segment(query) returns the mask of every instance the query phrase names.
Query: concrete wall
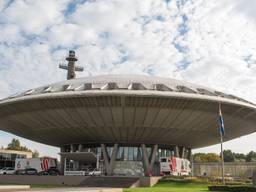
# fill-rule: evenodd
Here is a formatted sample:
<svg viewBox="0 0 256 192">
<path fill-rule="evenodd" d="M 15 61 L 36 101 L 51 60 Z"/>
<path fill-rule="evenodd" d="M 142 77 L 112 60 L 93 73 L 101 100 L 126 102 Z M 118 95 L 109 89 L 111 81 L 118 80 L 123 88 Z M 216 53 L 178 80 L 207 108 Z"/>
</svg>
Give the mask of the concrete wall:
<svg viewBox="0 0 256 192">
<path fill-rule="evenodd" d="M 78 176 L 39 176 L 17 175 L 0 175 L 0 185 L 3 184 L 20 184 L 24 185 L 25 184 L 29 185 L 33 184 L 50 185 L 56 185 L 75 186 L 98 187 L 103 187 L 122 188 L 137 187 L 144 186 L 142 187 L 150 186 L 154 185 L 161 177 L 127 177 L 105 176 L 100 177 Z"/>
<path fill-rule="evenodd" d="M 229 162 L 231 163 L 226 162 L 225 165 L 225 174 L 228 175 L 235 177 L 252 177 L 253 173 L 253 170 L 256 169 L 256 162 Z M 201 176 L 205 174 L 207 175 L 205 176 L 221 176 L 221 163 L 194 163 L 193 166 L 193 172 L 194 176 Z"/>
<path fill-rule="evenodd" d="M 140 177 L 139 182 L 139 187 L 147 187 L 151 186 L 150 187 L 156 184 L 162 177 Z"/>
<path fill-rule="evenodd" d="M 0 185 L 3 184 L 20 184 L 24 185 L 25 184 L 29 185 L 33 184 L 48 185 L 55 185 L 76 186 L 97 187 L 112 187 L 117 188 L 130 187 L 140 179 L 137 177 L 111 177 L 105 176 L 101 177 L 77 176 L 36 176 L 30 175 L 32 176 L 26 175 L 0 175 Z"/>
</svg>

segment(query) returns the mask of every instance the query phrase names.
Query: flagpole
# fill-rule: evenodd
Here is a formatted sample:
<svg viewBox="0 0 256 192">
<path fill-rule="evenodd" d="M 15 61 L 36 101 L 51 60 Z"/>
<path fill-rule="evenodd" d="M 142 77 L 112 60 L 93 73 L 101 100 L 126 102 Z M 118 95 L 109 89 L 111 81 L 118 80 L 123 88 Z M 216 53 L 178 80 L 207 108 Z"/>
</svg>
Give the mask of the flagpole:
<svg viewBox="0 0 256 192">
<path fill-rule="evenodd" d="M 224 171 L 225 173 L 224 168 L 224 161 L 223 146 L 223 134 L 220 134 L 221 138 L 220 137 L 221 141 L 221 162 L 222 176 L 222 182 L 224 186 L 225 184 L 225 182 Z M 219 103 L 219 110 L 221 114 L 221 103 Z"/>
<path fill-rule="evenodd" d="M 224 171 L 224 161 L 223 148 L 223 137 L 221 134 L 221 154 L 222 168 L 222 182 L 224 186 L 225 184 Z"/>
</svg>

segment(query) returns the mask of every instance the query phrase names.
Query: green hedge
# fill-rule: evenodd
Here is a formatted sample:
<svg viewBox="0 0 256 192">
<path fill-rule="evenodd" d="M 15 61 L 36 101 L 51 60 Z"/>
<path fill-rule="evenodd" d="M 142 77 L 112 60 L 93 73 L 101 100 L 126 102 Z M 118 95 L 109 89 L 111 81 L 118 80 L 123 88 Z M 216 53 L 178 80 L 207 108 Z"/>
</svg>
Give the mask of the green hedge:
<svg viewBox="0 0 256 192">
<path fill-rule="evenodd" d="M 218 191 L 233 192 L 256 192 L 256 188 L 252 186 L 235 186 L 221 185 L 218 185 L 214 186 L 208 186 L 209 191 Z"/>
</svg>

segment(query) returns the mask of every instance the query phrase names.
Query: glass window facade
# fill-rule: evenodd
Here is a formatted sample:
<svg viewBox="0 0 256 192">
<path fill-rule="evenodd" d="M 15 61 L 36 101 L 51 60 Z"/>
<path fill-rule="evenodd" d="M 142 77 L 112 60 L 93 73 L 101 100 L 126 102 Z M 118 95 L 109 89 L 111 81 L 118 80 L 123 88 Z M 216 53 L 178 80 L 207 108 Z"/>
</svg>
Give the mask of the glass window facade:
<svg viewBox="0 0 256 192">
<path fill-rule="evenodd" d="M 119 145 L 118 150 L 117 157 L 117 161 L 142 161 L 143 155 L 142 157 L 142 152 L 141 147 L 137 146 L 131 146 Z M 69 145 L 65 146 L 63 152 L 71 152 L 71 149 L 73 149 L 75 153 L 78 149 L 82 152 L 91 152 L 95 154 L 99 155 L 100 159 L 103 160 L 103 156 L 100 145 L 90 145 L 82 144 L 80 148 L 80 150 L 78 144 L 71 145 Z M 156 161 L 159 161 L 159 157 L 169 157 L 174 155 L 174 152 L 172 148 L 159 148 L 157 153 L 156 156 Z M 113 146 L 109 145 L 111 146 L 106 146 L 107 151 L 109 159 L 111 157 L 113 149 Z M 149 159 L 151 159 L 152 153 L 152 147 L 149 146 L 148 145 L 146 149 L 149 157 Z"/>
<path fill-rule="evenodd" d="M 117 161 L 141 161 L 142 159 L 142 155 L 141 148 L 139 147 L 122 147 L 122 146 L 118 148 Z"/>
<path fill-rule="evenodd" d="M 15 166 L 15 162 L 16 158 L 26 158 L 26 155 L 11 153 L 4 153 L 0 152 L 0 168 L 7 167 L 13 167 Z"/>
<path fill-rule="evenodd" d="M 26 158 L 26 155 L 17 154 L 7 153 L 0 153 L 0 161 L 15 161 L 16 158 Z"/>
<path fill-rule="evenodd" d="M 113 172 L 118 175 L 135 175 L 139 176 L 144 174 L 144 170 L 142 149 L 140 144 L 128 145 L 130 144 L 118 144 L 118 148 L 115 165 Z M 96 157 L 95 161 L 91 162 L 87 162 L 68 159 L 66 159 L 66 171 L 75 171 L 86 170 L 84 171 L 92 170 L 96 168 L 100 170 L 104 173 L 106 172 L 106 167 L 101 146 L 100 144 L 83 144 L 77 145 L 70 146 L 72 145 L 68 145 L 61 149 L 64 152 L 68 152 L 73 151 L 70 149 L 74 149 L 75 154 L 77 149 L 81 152 L 87 152 L 94 153 Z M 170 162 L 169 157 L 174 156 L 174 146 L 159 146 L 155 158 L 155 160 L 152 171 L 153 175 L 160 175 L 160 159 L 162 156 L 162 162 Z M 110 161 L 113 152 L 114 144 L 105 144 L 106 150 L 109 159 Z M 152 157 L 152 153 L 154 149 L 154 145 L 152 144 L 150 145 L 146 145 L 146 149 L 149 160 L 151 161 Z M 188 166 L 185 163 L 183 166 L 184 167 Z"/>
</svg>

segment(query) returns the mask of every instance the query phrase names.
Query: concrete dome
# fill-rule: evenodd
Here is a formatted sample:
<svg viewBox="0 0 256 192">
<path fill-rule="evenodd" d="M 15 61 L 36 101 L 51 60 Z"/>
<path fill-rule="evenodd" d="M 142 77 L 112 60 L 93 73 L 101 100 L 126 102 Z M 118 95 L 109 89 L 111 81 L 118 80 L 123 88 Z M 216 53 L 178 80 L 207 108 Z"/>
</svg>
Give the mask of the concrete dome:
<svg viewBox="0 0 256 192">
<path fill-rule="evenodd" d="M 56 146 L 61 146 L 72 143 L 138 143 L 186 146 L 192 148 L 207 146 L 219 142 L 219 136 L 217 120 L 218 116 L 218 107 L 220 101 L 222 104 L 222 111 L 224 118 L 226 130 L 226 134 L 223 140 L 229 140 L 244 135 L 252 133 L 256 131 L 255 125 L 256 119 L 255 113 L 256 105 L 235 96 L 223 93 L 215 90 L 185 82 L 167 78 L 133 75 L 106 75 L 92 77 L 73 79 L 29 90 L 9 97 L 0 101 L 0 129 L 33 140 L 43 143 Z"/>
</svg>

